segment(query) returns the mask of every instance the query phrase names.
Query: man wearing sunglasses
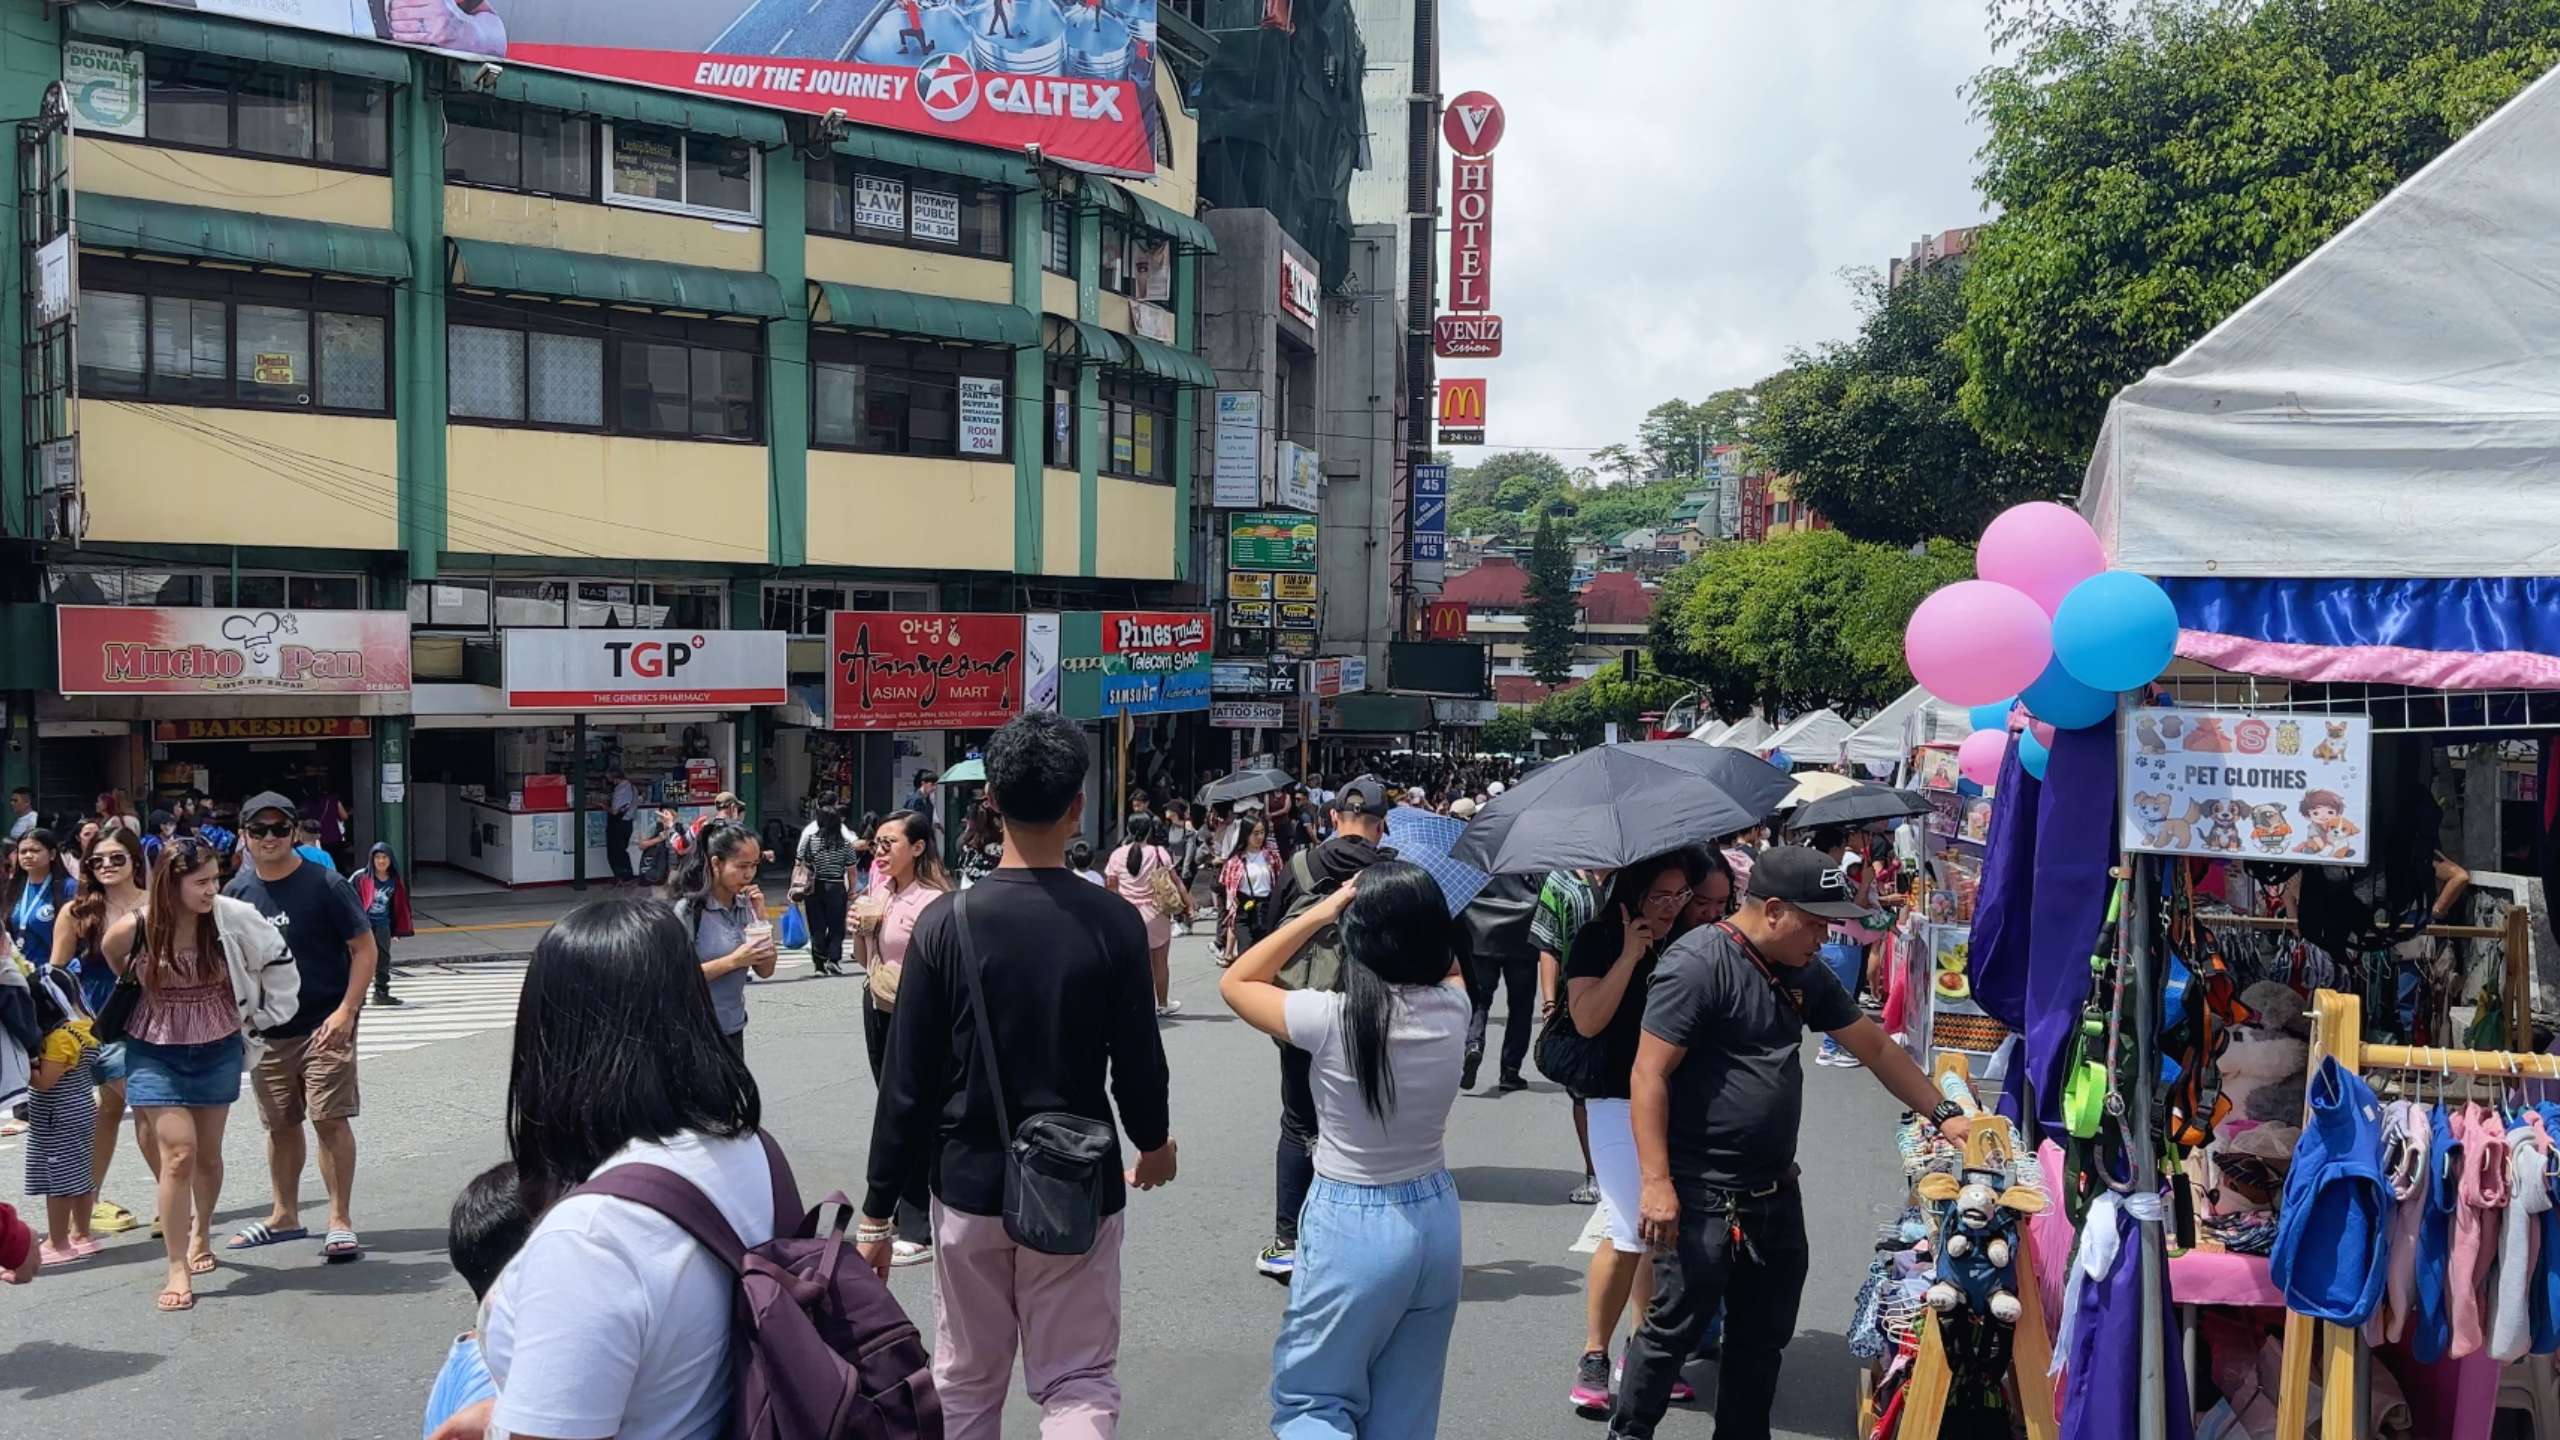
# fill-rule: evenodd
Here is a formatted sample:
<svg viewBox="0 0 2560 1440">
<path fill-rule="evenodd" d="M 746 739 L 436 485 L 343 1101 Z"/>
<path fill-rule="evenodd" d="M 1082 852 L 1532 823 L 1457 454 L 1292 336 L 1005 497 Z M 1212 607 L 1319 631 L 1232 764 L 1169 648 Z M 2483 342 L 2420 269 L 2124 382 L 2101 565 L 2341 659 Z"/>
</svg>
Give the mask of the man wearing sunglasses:
<svg viewBox="0 0 2560 1440">
<path fill-rule="evenodd" d="M 300 976 L 300 1005 L 292 1020 L 265 1033 L 252 1084 L 267 1133 L 273 1199 L 270 1214 L 231 1237 L 233 1250 L 308 1237 L 300 1217 L 300 1182 L 306 1156 L 303 1126 L 307 1118 L 320 1150 L 320 1172 L 330 1203 L 322 1256 L 333 1264 L 361 1259 L 362 1248 L 350 1215 L 356 1152 L 350 1121 L 359 1113 L 355 1028 L 378 961 L 369 923 L 351 885 L 328 867 L 309 862 L 296 852 L 299 814 L 293 800 L 272 791 L 248 799 L 241 811 L 249 863 L 233 878 L 225 893 L 252 905 L 282 930 Z"/>
</svg>

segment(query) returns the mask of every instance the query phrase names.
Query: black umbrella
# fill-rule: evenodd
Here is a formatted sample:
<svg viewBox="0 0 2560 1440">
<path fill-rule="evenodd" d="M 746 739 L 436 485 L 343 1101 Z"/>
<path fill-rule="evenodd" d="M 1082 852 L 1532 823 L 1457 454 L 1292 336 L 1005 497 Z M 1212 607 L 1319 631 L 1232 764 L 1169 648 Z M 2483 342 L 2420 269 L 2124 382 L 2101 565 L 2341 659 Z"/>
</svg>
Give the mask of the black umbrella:
<svg viewBox="0 0 2560 1440">
<path fill-rule="evenodd" d="M 1210 783 L 1199 792 L 1198 803 L 1212 804 L 1242 800 L 1289 788 L 1297 783 L 1293 776 L 1279 769 L 1268 767 L 1238 771 Z"/>
<path fill-rule="evenodd" d="M 1790 777 L 1751 755 L 1681 740 L 1599 746 L 1552 763 L 1512 787 L 1481 810 L 1452 851 L 1452 859 L 1495 874 L 1566 868 L 1618 868 L 1682 846 L 1696 844 L 1761 823 L 1791 789 Z"/>
<path fill-rule="evenodd" d="M 1802 830 L 1834 825 L 1850 826 L 1925 814 L 1932 808 L 1926 797 L 1915 791 L 1862 784 L 1807 802 L 1790 813 L 1785 825 L 1788 830 Z"/>
</svg>

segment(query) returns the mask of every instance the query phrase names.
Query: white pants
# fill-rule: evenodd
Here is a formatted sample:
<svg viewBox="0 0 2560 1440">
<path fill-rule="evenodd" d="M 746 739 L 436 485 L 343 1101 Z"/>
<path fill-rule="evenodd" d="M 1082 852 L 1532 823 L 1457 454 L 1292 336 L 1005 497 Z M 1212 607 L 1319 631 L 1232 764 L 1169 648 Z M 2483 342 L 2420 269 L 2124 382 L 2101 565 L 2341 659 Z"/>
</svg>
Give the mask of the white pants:
<svg viewBox="0 0 2560 1440">
<path fill-rule="evenodd" d="M 1623 1099 L 1593 1099 L 1586 1102 L 1586 1118 L 1595 1179 L 1601 1194 L 1607 1233 L 1613 1246 L 1622 1253 L 1641 1253 L 1645 1249 L 1639 1237 L 1641 1171 L 1632 1130 L 1630 1101 Z"/>
</svg>

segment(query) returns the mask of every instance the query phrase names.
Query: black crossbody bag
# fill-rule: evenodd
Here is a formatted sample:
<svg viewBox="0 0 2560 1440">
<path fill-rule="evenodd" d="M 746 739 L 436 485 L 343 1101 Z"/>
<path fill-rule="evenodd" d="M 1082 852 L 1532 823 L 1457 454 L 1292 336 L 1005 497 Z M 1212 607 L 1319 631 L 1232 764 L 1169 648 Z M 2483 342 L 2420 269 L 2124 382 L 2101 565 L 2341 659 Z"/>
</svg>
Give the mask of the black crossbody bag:
<svg viewBox="0 0 2560 1440">
<path fill-rule="evenodd" d="M 954 896 L 953 924 L 959 933 L 962 965 L 974 1011 L 973 1021 L 1002 1133 L 1007 1137 L 1004 1165 L 1003 1220 L 1007 1234 L 1016 1244 L 1046 1255 L 1074 1256 L 1089 1253 L 1099 1236 L 1102 1198 L 1116 1146 L 1115 1130 L 1111 1124 L 1060 1110 L 1027 1115 L 1016 1128 L 1006 1098 L 978 956 L 967 917 L 970 889 Z"/>
<path fill-rule="evenodd" d="M 136 919 L 133 940 L 123 972 L 119 975 L 109 997 L 92 1020 L 92 1034 L 101 1045 L 116 1043 L 126 1038 L 143 991 L 139 965 L 135 962 L 143 946 L 144 921 Z"/>
</svg>

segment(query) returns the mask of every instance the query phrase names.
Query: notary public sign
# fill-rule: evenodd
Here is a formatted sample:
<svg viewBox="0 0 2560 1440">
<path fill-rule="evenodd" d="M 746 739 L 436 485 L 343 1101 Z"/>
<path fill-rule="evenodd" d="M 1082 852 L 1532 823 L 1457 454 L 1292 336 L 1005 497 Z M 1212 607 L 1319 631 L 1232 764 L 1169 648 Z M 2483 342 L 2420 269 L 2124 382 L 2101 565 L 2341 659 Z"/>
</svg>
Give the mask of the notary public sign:
<svg viewBox="0 0 2560 1440">
<path fill-rule="evenodd" d="M 208 12 L 515 65 L 538 67 L 820 116 L 839 110 L 855 126 L 894 129 L 1015 152 L 1036 144 L 1046 159 L 1084 169 L 1141 177 L 1152 175 L 1157 0 L 871 0 L 813 9 L 808 0 L 694 0 L 690 4 L 613 6 L 610 30 L 598 29 L 595 8 L 543 0 L 448 0 L 410 15 L 410 7 L 331 0 L 151 0 L 178 10 Z"/>
</svg>

